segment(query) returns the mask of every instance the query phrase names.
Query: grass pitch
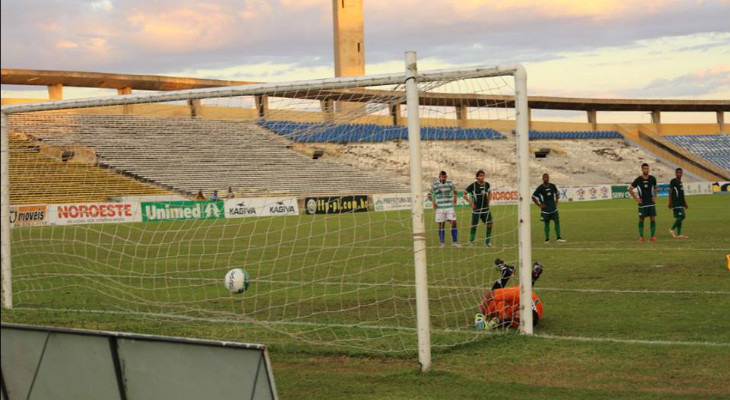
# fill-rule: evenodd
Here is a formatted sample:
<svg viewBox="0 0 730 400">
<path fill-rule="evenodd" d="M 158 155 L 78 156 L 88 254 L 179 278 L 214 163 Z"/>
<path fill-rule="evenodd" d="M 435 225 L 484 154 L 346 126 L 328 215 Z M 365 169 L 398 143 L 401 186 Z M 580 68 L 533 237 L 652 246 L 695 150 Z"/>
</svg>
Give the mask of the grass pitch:
<svg viewBox="0 0 730 400">
<path fill-rule="evenodd" d="M 535 289 L 545 304 L 545 315 L 534 337 L 477 332 L 469 327 L 480 293 L 497 278 L 490 261 L 496 256 L 515 255 L 513 228 L 505 219 L 496 221 L 497 248 L 438 249 L 432 214 L 427 214 L 429 274 L 434 347 L 433 373 L 420 375 L 412 348 L 416 332 L 385 329 L 351 329 L 353 325 L 383 323 L 390 327 L 413 327 L 412 255 L 407 213 L 380 213 L 312 218 L 190 222 L 17 229 L 13 231 L 14 293 L 17 309 L 2 311 L 2 321 L 33 324 L 270 343 L 278 391 L 282 398 L 683 398 L 729 398 L 727 373 L 730 369 L 730 276 L 725 255 L 730 252 L 730 199 L 727 195 L 688 196 L 690 207 L 683 227 L 688 240 L 673 240 L 667 231 L 672 222 L 665 200 L 659 199 L 657 242 L 637 243 L 636 206 L 629 200 L 560 204 L 562 234 L 569 242 L 545 244 L 535 207 L 533 211 L 533 258 L 544 263 L 546 270 Z M 222 293 L 221 278 L 229 266 L 244 266 L 256 277 L 244 300 Z M 323 347 L 314 341 L 354 340 L 366 345 Z M 461 243 L 466 243 L 468 211 L 459 213 Z M 277 321 L 282 325 L 247 324 L 249 318 Z M 319 326 L 336 322 L 342 326 L 327 330 Z M 328 312 L 350 308 L 357 310 L 346 314 Z M 494 211 L 511 216 L 509 206 Z"/>
</svg>

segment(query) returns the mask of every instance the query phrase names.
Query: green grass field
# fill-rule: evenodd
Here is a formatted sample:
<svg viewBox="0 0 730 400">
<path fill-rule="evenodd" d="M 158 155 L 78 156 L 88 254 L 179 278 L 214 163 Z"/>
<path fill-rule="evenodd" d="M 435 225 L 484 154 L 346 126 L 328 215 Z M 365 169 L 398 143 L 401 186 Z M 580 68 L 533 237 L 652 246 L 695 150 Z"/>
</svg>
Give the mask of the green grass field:
<svg viewBox="0 0 730 400">
<path fill-rule="evenodd" d="M 420 375 L 417 364 L 410 217 L 407 212 L 369 213 L 337 216 L 297 217 L 14 229 L 13 236 L 14 310 L 3 310 L 2 321 L 10 322 L 266 343 L 270 348 L 280 398 L 577 398 L 729 398 L 730 358 L 730 274 L 724 254 L 730 253 L 730 197 L 722 195 L 692 196 L 684 229 L 687 240 L 672 240 L 667 231 L 672 222 L 664 199 L 658 202 L 658 242 L 637 243 L 636 206 L 629 200 L 560 204 L 564 243 L 543 244 L 542 227 L 533 208 L 533 258 L 545 264 L 545 272 L 535 288 L 545 306 L 545 314 L 533 337 L 473 330 L 472 319 L 481 294 L 498 277 L 491 260 L 497 257 L 515 259 L 514 206 L 496 208 L 495 248 L 438 248 L 433 215 L 427 213 L 429 278 L 434 349 L 433 372 Z M 229 266 L 245 267 L 252 276 L 252 287 L 242 295 L 230 295 L 223 289 L 222 278 Z M 467 243 L 468 210 L 459 213 L 460 243 Z"/>
</svg>

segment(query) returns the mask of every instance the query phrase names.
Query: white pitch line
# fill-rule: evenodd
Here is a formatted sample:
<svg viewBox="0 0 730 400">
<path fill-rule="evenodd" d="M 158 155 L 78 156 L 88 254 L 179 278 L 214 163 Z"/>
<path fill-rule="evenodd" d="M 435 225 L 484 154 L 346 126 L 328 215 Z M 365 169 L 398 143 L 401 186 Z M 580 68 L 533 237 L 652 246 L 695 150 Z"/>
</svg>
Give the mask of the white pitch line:
<svg viewBox="0 0 730 400">
<path fill-rule="evenodd" d="M 96 314 L 105 314 L 151 316 L 173 319 L 181 319 L 191 321 L 200 321 L 218 323 L 272 326 L 305 326 L 321 328 L 346 328 L 372 330 L 389 330 L 414 332 L 418 329 L 414 327 L 368 325 L 354 324 L 326 324 L 314 322 L 298 321 L 256 321 L 246 320 L 246 321 L 216 318 L 204 318 L 156 313 L 92 310 L 61 309 L 16 307 L 16 309 L 34 311 L 40 310 L 62 312 L 72 312 Z M 562 340 L 586 342 L 603 342 L 627 344 L 652 345 L 701 346 L 730 347 L 730 343 L 714 342 L 679 341 L 627 339 L 595 337 L 567 336 L 561 336 L 546 334 L 534 334 L 533 337 L 552 340 Z M 504 331 L 476 331 L 472 328 L 462 329 L 446 329 L 432 328 L 430 332 L 443 333 L 450 333 L 479 334 L 483 333 L 500 334 L 508 333 Z"/>
<path fill-rule="evenodd" d="M 627 339 L 592 337 L 566 336 L 560 336 L 545 334 L 535 334 L 534 336 L 539 338 L 561 340 L 589 342 L 609 342 L 627 344 L 666 345 L 697 346 L 707 346 L 730 347 L 730 343 L 707 342 L 685 341 L 650 340 Z"/>
</svg>

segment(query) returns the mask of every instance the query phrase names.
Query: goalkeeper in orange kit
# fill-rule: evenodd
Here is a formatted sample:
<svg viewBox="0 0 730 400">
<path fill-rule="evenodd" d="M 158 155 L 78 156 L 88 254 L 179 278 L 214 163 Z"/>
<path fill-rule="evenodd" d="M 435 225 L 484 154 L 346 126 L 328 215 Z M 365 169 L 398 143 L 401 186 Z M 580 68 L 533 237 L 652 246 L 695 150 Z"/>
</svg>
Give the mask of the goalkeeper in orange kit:
<svg viewBox="0 0 730 400">
<path fill-rule="evenodd" d="M 475 326 L 480 329 L 502 327 L 511 327 L 518 328 L 520 324 L 520 287 L 518 286 L 507 288 L 505 286 L 514 273 L 514 266 L 506 264 L 501 259 L 496 259 L 495 264 L 501 273 L 500 278 L 495 282 L 490 291 L 486 292 L 479 306 L 479 311 L 475 318 Z M 537 295 L 533 291 L 532 299 L 533 327 L 538 324 L 543 315 L 543 306 Z M 534 285 L 543 272 L 543 266 L 537 262 L 533 265 L 532 276 L 532 284 Z"/>
</svg>

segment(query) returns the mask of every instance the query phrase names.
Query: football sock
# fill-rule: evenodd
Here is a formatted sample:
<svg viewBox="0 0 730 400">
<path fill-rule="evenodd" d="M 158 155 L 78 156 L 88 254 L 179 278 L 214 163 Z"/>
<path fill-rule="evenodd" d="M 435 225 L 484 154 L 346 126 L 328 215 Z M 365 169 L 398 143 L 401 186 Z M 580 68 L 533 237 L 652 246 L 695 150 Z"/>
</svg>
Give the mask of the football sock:
<svg viewBox="0 0 730 400">
<path fill-rule="evenodd" d="M 677 226 L 676 231 L 678 235 L 681 235 L 682 227 L 682 223 L 681 219 L 678 219 L 678 222 L 676 224 Z"/>
<path fill-rule="evenodd" d="M 470 228 L 470 232 L 469 236 L 470 238 L 470 242 L 474 242 L 475 240 L 477 228 L 478 227 L 474 226 Z"/>
<path fill-rule="evenodd" d="M 457 243 L 458 234 L 458 230 L 457 227 L 452 227 L 451 230 L 451 235 L 454 243 Z"/>
<path fill-rule="evenodd" d="M 651 221 L 650 224 L 650 230 L 652 238 L 654 235 L 655 237 L 656 223 L 655 221 Z"/>
<path fill-rule="evenodd" d="M 491 243 L 491 238 L 492 228 L 488 226 L 487 228 L 486 239 L 486 243 Z"/>
<path fill-rule="evenodd" d="M 640 237 L 644 238 L 644 223 L 643 221 L 639 221 L 638 225 L 638 229 Z"/>
<path fill-rule="evenodd" d="M 549 222 L 547 221 L 545 222 L 544 223 L 544 227 L 545 239 L 548 240 L 549 240 Z"/>
<path fill-rule="evenodd" d="M 557 238 L 561 238 L 560 228 L 560 224 L 559 221 L 556 221 L 555 224 L 555 229 L 557 237 Z"/>
<path fill-rule="evenodd" d="M 444 227 L 439 227 L 439 238 L 441 243 L 444 243 L 445 241 L 445 231 Z"/>
<path fill-rule="evenodd" d="M 676 218 L 674 223 L 671 228 L 671 230 L 675 230 L 679 225 L 681 221 L 679 218 Z"/>
</svg>

